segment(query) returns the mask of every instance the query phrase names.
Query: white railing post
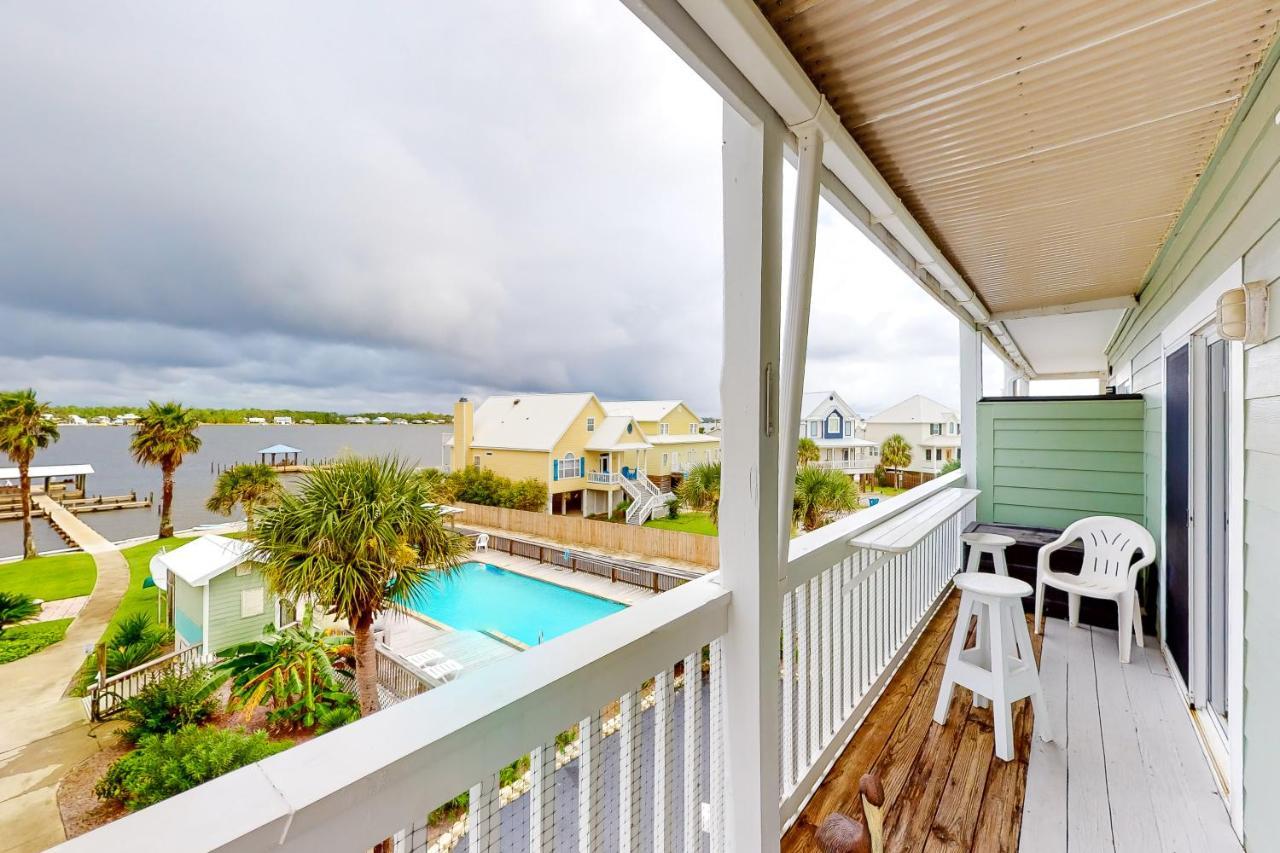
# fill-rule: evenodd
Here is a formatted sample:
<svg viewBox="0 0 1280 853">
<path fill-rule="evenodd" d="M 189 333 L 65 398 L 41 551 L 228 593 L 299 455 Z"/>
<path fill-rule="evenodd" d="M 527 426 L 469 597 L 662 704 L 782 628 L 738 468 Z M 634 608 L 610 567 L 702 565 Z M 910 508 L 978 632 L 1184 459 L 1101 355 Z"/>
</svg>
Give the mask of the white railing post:
<svg viewBox="0 0 1280 853">
<path fill-rule="evenodd" d="M 652 741 L 654 766 L 653 795 L 653 853 L 672 853 L 671 825 L 673 816 L 674 766 L 674 693 L 672 670 L 665 668 L 655 676 L 654 691 L 654 724 Z"/>
<path fill-rule="evenodd" d="M 477 853 L 496 853 L 500 848 L 501 835 L 500 826 L 499 791 L 500 785 L 499 776 L 495 773 L 470 788 L 467 824 L 468 850 Z"/>
<path fill-rule="evenodd" d="M 773 115 L 751 121 L 726 104 L 723 123 L 724 338 L 721 391 L 723 416 L 723 468 L 719 514 L 721 582 L 732 595 L 723 649 L 724 669 L 724 725 L 726 850 L 743 853 L 780 849 L 778 680 L 780 616 L 779 470 L 778 373 L 780 320 L 782 143 L 785 130 Z M 787 447 L 795 439 L 786 434 Z"/>
<path fill-rule="evenodd" d="M 530 755 L 531 779 L 529 810 L 529 853 L 552 853 L 556 849 L 554 827 L 555 795 L 555 782 L 557 747 L 554 741 L 546 745 L 534 749 Z"/>
<path fill-rule="evenodd" d="M 602 768 L 603 762 L 600 716 L 598 712 L 579 722 L 579 743 L 580 747 L 578 787 L 578 853 L 591 853 L 604 845 Z"/>
<path fill-rule="evenodd" d="M 683 719 L 683 851 L 701 851 L 702 823 L 702 789 L 701 784 L 702 752 L 700 748 L 702 741 L 702 657 L 700 650 L 684 658 Z"/>
<path fill-rule="evenodd" d="M 977 488 L 977 432 L 978 428 L 977 403 L 982 394 L 982 340 L 980 330 L 961 320 L 958 325 L 961 403 L 960 408 L 961 448 L 961 466 L 966 473 L 966 485 L 970 488 Z"/>
</svg>

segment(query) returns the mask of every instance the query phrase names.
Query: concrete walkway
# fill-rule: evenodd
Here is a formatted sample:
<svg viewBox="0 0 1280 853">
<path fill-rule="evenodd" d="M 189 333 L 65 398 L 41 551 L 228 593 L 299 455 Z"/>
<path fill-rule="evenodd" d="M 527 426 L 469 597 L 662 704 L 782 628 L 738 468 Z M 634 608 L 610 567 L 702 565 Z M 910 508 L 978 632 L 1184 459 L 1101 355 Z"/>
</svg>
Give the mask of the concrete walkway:
<svg viewBox="0 0 1280 853">
<path fill-rule="evenodd" d="M 65 695 L 86 656 L 85 648 L 98 643 L 129 585 L 128 563 L 115 546 L 83 522 L 42 494 L 34 500 L 96 562 L 97 576 L 91 596 L 67 630 L 64 639 L 28 657 L 0 666 L 0 791 L 0 851 L 36 851 L 59 843 L 65 839 L 56 799 L 56 785 L 71 768 L 99 749 L 80 699 Z"/>
</svg>

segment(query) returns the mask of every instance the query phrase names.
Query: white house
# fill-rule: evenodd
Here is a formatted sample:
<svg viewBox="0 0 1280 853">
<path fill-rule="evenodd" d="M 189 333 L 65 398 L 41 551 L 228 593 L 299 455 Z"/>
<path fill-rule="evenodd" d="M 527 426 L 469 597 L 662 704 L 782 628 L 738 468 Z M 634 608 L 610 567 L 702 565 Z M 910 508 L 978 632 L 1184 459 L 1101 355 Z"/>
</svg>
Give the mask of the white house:
<svg viewBox="0 0 1280 853">
<path fill-rule="evenodd" d="M 291 416 L 275 416 L 272 420 L 273 424 L 278 425 L 292 425 L 294 421 Z"/>
<path fill-rule="evenodd" d="M 255 425 L 262 425 L 266 423 L 265 417 L 247 417 L 244 419 L 246 424 Z"/>
<path fill-rule="evenodd" d="M 904 436 L 912 446 L 911 463 L 905 470 L 937 475 L 949 462 L 960 459 L 960 416 L 953 410 L 923 395 L 914 395 L 868 419 L 866 436 L 879 446 L 891 435 L 896 433 Z"/>
<path fill-rule="evenodd" d="M 866 439 L 866 421 L 836 391 L 805 392 L 802 398 L 800 436 L 812 439 L 819 448 L 819 466 L 841 470 L 859 479 L 872 474 L 878 462 L 878 444 Z"/>
</svg>

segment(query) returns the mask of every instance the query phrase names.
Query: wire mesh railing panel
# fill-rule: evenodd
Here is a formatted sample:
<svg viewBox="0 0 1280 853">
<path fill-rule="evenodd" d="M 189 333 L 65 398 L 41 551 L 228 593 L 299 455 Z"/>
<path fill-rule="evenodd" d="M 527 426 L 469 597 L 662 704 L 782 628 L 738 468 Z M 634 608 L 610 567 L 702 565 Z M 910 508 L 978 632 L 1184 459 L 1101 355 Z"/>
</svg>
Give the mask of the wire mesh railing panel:
<svg viewBox="0 0 1280 853">
<path fill-rule="evenodd" d="M 388 853 L 539 853 L 660 851 L 664 853 L 709 853 L 724 831 L 712 823 L 723 816 L 723 761 L 719 739 L 723 721 L 714 708 L 719 696 L 718 652 L 706 647 L 663 669 L 592 716 L 572 724 L 551 742 L 534 748 L 395 835 Z"/>
</svg>

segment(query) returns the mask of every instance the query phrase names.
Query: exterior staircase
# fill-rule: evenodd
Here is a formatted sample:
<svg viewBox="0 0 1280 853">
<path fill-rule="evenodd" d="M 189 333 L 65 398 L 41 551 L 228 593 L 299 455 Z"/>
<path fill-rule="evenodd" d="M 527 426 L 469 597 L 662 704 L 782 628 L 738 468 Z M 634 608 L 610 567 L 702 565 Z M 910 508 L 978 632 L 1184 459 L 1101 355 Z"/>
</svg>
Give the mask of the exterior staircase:
<svg viewBox="0 0 1280 853">
<path fill-rule="evenodd" d="M 672 493 L 660 491 L 643 472 L 638 472 L 635 479 L 624 477 L 620 478 L 621 485 L 632 501 L 626 513 L 626 523 L 640 525 L 655 517 L 666 513 L 666 504 L 675 497 Z"/>
</svg>

